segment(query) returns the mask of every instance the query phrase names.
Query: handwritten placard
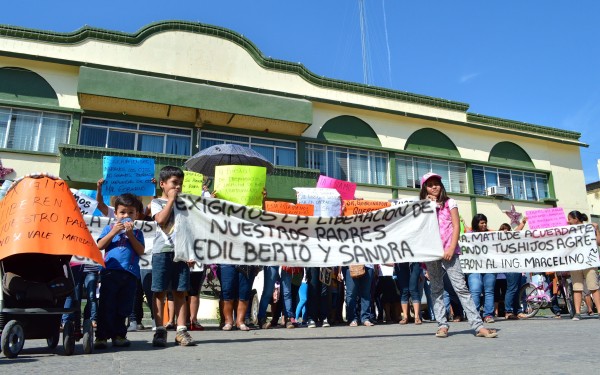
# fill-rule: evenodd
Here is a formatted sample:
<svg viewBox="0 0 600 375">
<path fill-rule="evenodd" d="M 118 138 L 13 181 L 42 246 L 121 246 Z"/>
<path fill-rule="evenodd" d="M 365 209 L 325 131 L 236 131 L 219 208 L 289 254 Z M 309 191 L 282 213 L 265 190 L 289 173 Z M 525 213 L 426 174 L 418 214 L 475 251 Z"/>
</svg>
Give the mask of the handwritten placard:
<svg viewBox="0 0 600 375">
<path fill-rule="evenodd" d="M 265 210 L 267 211 L 279 213 L 283 214 L 287 214 L 305 216 L 314 216 L 314 204 L 296 204 L 288 202 L 276 201 L 265 201 Z"/>
<path fill-rule="evenodd" d="M 343 203 L 343 207 L 342 216 L 350 216 L 378 210 L 383 208 L 390 207 L 391 203 L 386 201 L 360 200 L 345 200 Z"/>
<path fill-rule="evenodd" d="M 314 205 L 314 216 L 325 217 L 336 217 L 341 215 L 341 201 L 339 192 L 335 189 L 327 188 L 294 188 L 297 194 L 297 202 L 300 204 L 310 204 Z"/>
<path fill-rule="evenodd" d="M 98 201 L 82 193 L 76 189 L 70 189 L 81 211 L 81 215 L 89 215 L 93 213 L 96 209 L 98 205 Z"/>
<path fill-rule="evenodd" d="M 191 171 L 184 171 L 184 179 L 182 189 L 182 193 L 190 194 L 200 196 L 202 195 L 203 175 L 199 173 Z"/>
<path fill-rule="evenodd" d="M 266 182 L 266 167 L 250 166 L 225 165 L 215 167 L 215 173 L 214 188 L 217 198 L 247 206 L 262 207 L 263 192 Z"/>
<path fill-rule="evenodd" d="M 321 188 L 332 188 L 337 190 L 343 200 L 352 200 L 355 198 L 355 194 L 357 185 L 354 183 L 336 179 L 321 175 L 320 174 L 316 187 Z"/>
<path fill-rule="evenodd" d="M 120 157 L 114 156 L 103 156 L 103 172 L 104 182 L 102 185 L 102 192 L 103 196 L 110 196 L 119 195 L 125 193 L 131 193 L 140 196 L 155 196 L 155 185 L 151 182 L 155 172 L 154 159 L 148 158 Z"/>
<path fill-rule="evenodd" d="M 557 208 L 552 208 L 536 210 L 532 210 L 526 211 L 527 220 L 529 228 L 532 229 L 550 228 L 563 226 L 567 225 L 567 220 L 563 208 L 559 207 L 555 207 Z"/>
<path fill-rule="evenodd" d="M 84 221 L 79 208 L 66 182 L 62 180 L 45 177 L 36 178 L 26 177 L 17 183 L 0 202 L 0 260 L 13 254 L 26 253 L 40 253 L 56 255 L 75 255 L 91 259 L 100 264 L 104 264 L 101 254 Z"/>
</svg>

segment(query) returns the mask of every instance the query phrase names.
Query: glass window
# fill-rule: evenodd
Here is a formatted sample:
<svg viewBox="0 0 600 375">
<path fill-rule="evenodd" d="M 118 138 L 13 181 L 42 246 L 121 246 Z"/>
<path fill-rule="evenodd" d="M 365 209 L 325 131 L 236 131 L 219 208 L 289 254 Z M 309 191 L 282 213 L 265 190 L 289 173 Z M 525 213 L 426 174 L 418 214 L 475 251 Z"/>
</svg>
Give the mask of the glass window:
<svg viewBox="0 0 600 375">
<path fill-rule="evenodd" d="M 474 193 L 480 195 L 487 195 L 487 188 L 493 186 L 501 186 L 507 188 L 507 196 L 515 199 L 526 200 L 534 200 L 543 199 L 549 197 L 548 183 L 548 179 L 547 175 L 536 173 L 526 172 L 514 170 L 480 166 L 473 166 Z"/>
<path fill-rule="evenodd" d="M 83 118 L 81 124 L 79 144 L 83 145 L 113 148 L 179 155 L 187 156 L 191 155 L 191 151 L 192 129 L 155 125 L 133 123 L 107 119 L 87 118 Z"/>
<path fill-rule="evenodd" d="M 306 168 L 318 169 L 326 176 L 342 180 L 351 181 L 357 183 L 363 183 L 384 185 L 388 184 L 388 154 L 385 152 L 380 152 L 361 149 L 357 149 L 313 144 L 307 144 L 306 149 Z"/>
<path fill-rule="evenodd" d="M 200 150 L 219 144 L 237 144 L 241 146 L 251 148 L 259 153 L 272 163 L 276 165 L 289 166 L 296 166 L 296 160 L 297 144 L 294 142 L 288 142 L 265 138 L 242 136 L 222 133 L 209 131 L 201 131 L 199 135 L 200 139 Z"/>
<path fill-rule="evenodd" d="M 443 179 L 445 188 L 449 192 L 467 193 L 466 164 L 458 162 L 451 162 L 442 160 L 400 155 L 396 157 L 396 174 L 398 186 L 403 187 L 416 188 L 420 188 L 420 178 L 425 174 L 431 172 L 439 174 Z"/>
<path fill-rule="evenodd" d="M 67 143 L 68 139 L 71 121 L 71 116 L 54 113 L 50 113 L 30 110 L 24 110 L 2 107 L 0 110 L 0 147 L 21 150 L 47 152 L 54 153 L 58 151 L 58 145 L 62 143 Z"/>
</svg>

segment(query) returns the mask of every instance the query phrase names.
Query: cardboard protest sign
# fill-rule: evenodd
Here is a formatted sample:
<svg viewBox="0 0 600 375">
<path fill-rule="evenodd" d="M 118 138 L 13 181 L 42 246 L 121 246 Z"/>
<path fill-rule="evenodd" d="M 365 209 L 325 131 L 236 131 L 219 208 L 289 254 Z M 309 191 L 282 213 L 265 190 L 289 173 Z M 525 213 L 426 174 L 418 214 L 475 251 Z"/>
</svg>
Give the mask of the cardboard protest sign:
<svg viewBox="0 0 600 375">
<path fill-rule="evenodd" d="M 567 225 L 567 220 L 563 208 L 559 207 L 555 207 L 557 208 L 552 208 L 536 210 L 532 210 L 526 211 L 527 220 L 528 226 L 531 229 L 552 228 Z"/>
<path fill-rule="evenodd" d="M 154 159 L 148 158 L 122 157 L 112 156 L 103 156 L 103 172 L 104 182 L 102 185 L 102 195 L 106 197 L 127 193 L 131 193 L 140 196 L 155 196 L 155 185 L 151 182 L 155 172 Z"/>
<path fill-rule="evenodd" d="M 265 201 L 265 210 L 270 212 L 274 212 L 282 214 L 288 214 L 304 216 L 314 216 L 314 205 L 310 204 L 296 204 L 288 202 L 274 201 Z"/>
<path fill-rule="evenodd" d="M 314 216 L 325 217 L 336 217 L 341 215 L 341 201 L 339 193 L 337 190 L 328 188 L 294 188 L 297 194 L 297 202 L 300 204 L 312 204 L 314 207 Z"/>
<path fill-rule="evenodd" d="M 343 203 L 343 209 L 342 216 L 350 216 L 378 210 L 384 208 L 389 207 L 392 203 L 385 201 L 361 200 L 345 200 Z"/>
<path fill-rule="evenodd" d="M 144 236 L 145 250 L 144 256 L 141 254 L 139 264 L 141 269 L 151 269 L 151 261 L 153 244 L 156 233 L 156 222 L 152 221 L 134 220 L 134 227 L 142 231 Z M 83 219 L 93 239 L 96 241 L 106 226 L 112 224 L 117 219 L 100 216 L 84 215 Z M 96 263 L 89 259 L 79 256 L 73 256 L 72 262 L 84 264 Z"/>
<path fill-rule="evenodd" d="M 62 180 L 44 176 L 39 178 L 26 177 L 13 186 L 0 202 L 0 260 L 13 254 L 26 253 L 41 253 L 55 255 L 73 255 L 88 258 L 99 264 L 104 264 L 102 256 L 84 221 L 79 208 L 66 182 Z"/>
<path fill-rule="evenodd" d="M 285 265 L 301 267 L 328 267 L 341 265 L 370 263 L 374 264 L 433 261 L 441 258 L 443 251 L 437 218 L 435 203 L 425 200 L 402 206 L 396 206 L 349 217 L 326 217 L 285 215 L 243 206 L 231 202 L 180 194 L 174 206 L 176 222 L 175 241 L 175 260 L 195 260 L 202 263 L 265 265 Z"/>
<path fill-rule="evenodd" d="M 98 201 L 82 193 L 76 189 L 70 189 L 81 211 L 81 215 L 88 215 L 94 213 L 98 205 Z"/>
<path fill-rule="evenodd" d="M 502 232 L 483 232 L 465 233 L 460 236 L 459 243 L 462 253 L 460 260 L 462 269 L 466 273 L 541 272 L 570 271 L 600 266 L 600 260 L 596 243 L 595 230 L 592 224 L 552 228 Z"/>
<path fill-rule="evenodd" d="M 216 193 L 217 198 L 247 206 L 262 207 L 263 192 L 266 182 L 266 168 L 257 166 L 223 165 L 225 166 L 216 166 L 215 171 L 214 190 Z"/>
<path fill-rule="evenodd" d="M 182 189 L 182 193 L 195 195 L 200 196 L 202 195 L 203 175 L 199 173 L 191 171 L 184 171 L 184 179 Z"/>
<path fill-rule="evenodd" d="M 337 190 L 343 200 L 352 200 L 355 198 L 355 194 L 357 185 L 358 184 L 350 182 L 331 178 L 320 174 L 316 187 L 319 188 L 332 188 Z"/>
</svg>

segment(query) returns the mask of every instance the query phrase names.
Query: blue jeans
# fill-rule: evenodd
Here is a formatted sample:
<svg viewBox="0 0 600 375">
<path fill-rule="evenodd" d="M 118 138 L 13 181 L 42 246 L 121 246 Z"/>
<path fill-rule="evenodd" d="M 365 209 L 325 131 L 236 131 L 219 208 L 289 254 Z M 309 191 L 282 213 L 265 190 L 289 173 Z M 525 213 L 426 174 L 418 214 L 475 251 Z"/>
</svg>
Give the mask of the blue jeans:
<svg viewBox="0 0 600 375">
<path fill-rule="evenodd" d="M 510 313 L 517 314 L 522 313 L 522 311 L 518 293 L 521 286 L 521 281 L 522 277 L 521 273 L 506 273 L 507 286 L 505 296 L 505 310 L 506 314 Z"/>
<path fill-rule="evenodd" d="M 330 311 L 331 310 L 329 286 L 320 282 L 319 277 L 320 268 L 316 267 L 306 268 L 309 276 L 308 285 L 307 319 L 317 321 L 322 321 L 327 318 Z"/>
<path fill-rule="evenodd" d="M 480 311 L 481 305 L 481 294 L 484 293 L 483 317 L 494 316 L 494 293 L 496 277 L 496 274 L 492 273 L 481 274 L 477 273 L 468 274 L 468 285 L 477 311 Z"/>
<path fill-rule="evenodd" d="M 64 308 L 69 309 L 75 307 L 75 312 L 70 314 L 63 314 L 62 319 L 62 323 L 69 321 L 74 321 L 76 329 L 79 329 L 81 324 L 81 313 L 80 306 L 83 294 L 85 293 L 87 301 L 84 311 L 84 319 L 97 320 L 97 304 L 96 289 L 98 284 L 99 274 L 98 272 L 84 272 L 84 265 L 71 266 L 71 270 L 74 278 L 74 293 L 68 296 L 65 301 Z"/>
<path fill-rule="evenodd" d="M 284 305 L 284 316 L 289 319 L 290 318 L 294 318 L 295 314 L 293 310 L 293 303 L 292 280 L 292 275 L 286 271 L 282 270 L 280 277 L 281 287 Z"/>
<path fill-rule="evenodd" d="M 357 297 L 360 298 L 360 322 L 363 323 L 371 320 L 370 304 L 371 300 L 371 284 L 374 272 L 373 268 L 365 267 L 365 273 L 361 278 L 353 279 L 350 275 L 349 268 L 344 267 L 344 277 L 346 284 L 346 308 L 347 321 L 351 322 L 359 320 L 356 315 L 357 305 Z"/>
<path fill-rule="evenodd" d="M 271 301 L 275 287 L 275 283 L 279 278 L 279 266 L 264 266 L 263 273 L 264 281 L 262 294 L 260 298 L 259 308 L 258 313 L 258 317 L 259 321 L 266 318 L 266 312 L 269 305 Z"/>
<path fill-rule="evenodd" d="M 396 283 L 401 295 L 401 303 L 406 304 L 409 302 L 409 297 L 412 299 L 413 303 L 420 303 L 421 297 L 419 290 L 419 280 L 421 273 L 420 263 L 412 262 L 414 263 L 397 263 L 394 269 L 396 276 Z"/>
<path fill-rule="evenodd" d="M 235 265 L 223 264 L 220 267 L 221 297 L 221 299 L 225 301 L 233 301 L 235 300 L 248 301 L 250 297 L 252 286 L 250 283 L 250 279 L 236 268 Z"/>
<path fill-rule="evenodd" d="M 305 323 L 306 321 L 307 309 L 306 307 L 308 299 L 308 283 L 303 281 L 301 285 L 300 285 L 298 293 L 299 299 L 296 310 L 296 320 L 302 318 L 302 322 Z"/>
<path fill-rule="evenodd" d="M 97 339 L 112 339 L 118 336 L 122 337 L 126 337 L 127 331 L 125 320 L 131 313 L 133 306 L 136 289 L 136 277 L 129 272 L 118 270 L 105 270 L 101 272 L 102 281 L 100 289 L 100 300 L 98 312 L 98 325 L 96 335 Z"/>
</svg>

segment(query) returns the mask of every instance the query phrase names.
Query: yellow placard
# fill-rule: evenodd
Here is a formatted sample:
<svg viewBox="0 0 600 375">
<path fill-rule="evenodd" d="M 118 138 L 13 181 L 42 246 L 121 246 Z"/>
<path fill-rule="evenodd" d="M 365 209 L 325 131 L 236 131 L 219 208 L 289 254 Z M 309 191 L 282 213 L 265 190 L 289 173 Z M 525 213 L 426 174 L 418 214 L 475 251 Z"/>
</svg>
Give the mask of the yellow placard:
<svg viewBox="0 0 600 375">
<path fill-rule="evenodd" d="M 184 179 L 182 189 L 182 193 L 195 195 L 200 197 L 202 194 L 203 179 L 203 175 L 199 173 L 191 171 L 184 171 Z"/>
<path fill-rule="evenodd" d="M 262 208 L 263 190 L 266 183 L 266 167 L 250 166 L 227 165 L 225 166 L 216 166 L 215 171 L 214 189 L 217 198 L 226 200 L 247 206 L 252 206 Z"/>
</svg>

